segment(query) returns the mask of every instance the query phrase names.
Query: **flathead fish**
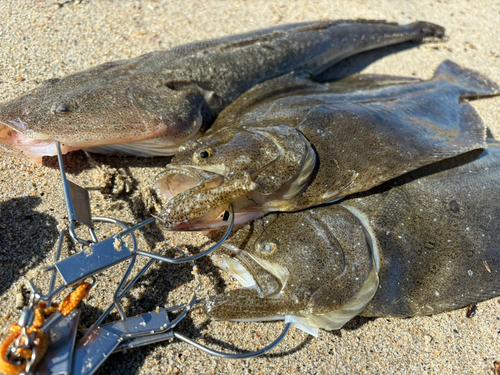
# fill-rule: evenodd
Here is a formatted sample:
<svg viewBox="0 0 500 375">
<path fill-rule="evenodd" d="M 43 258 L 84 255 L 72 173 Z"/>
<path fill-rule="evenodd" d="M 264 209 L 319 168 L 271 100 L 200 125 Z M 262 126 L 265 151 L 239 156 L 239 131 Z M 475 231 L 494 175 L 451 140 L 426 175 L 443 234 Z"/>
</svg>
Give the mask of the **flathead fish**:
<svg viewBox="0 0 500 375">
<path fill-rule="evenodd" d="M 485 147 L 485 127 L 476 112 L 465 100 L 498 93 L 498 86 L 477 73 L 460 67 L 448 60 L 438 67 L 433 78 L 428 81 L 391 77 L 360 76 L 324 85 L 296 75 L 289 75 L 270 80 L 249 90 L 224 111 L 208 132 L 197 141 L 186 142 L 155 183 L 155 187 L 167 202 L 161 214 L 168 228 L 175 230 L 191 230 L 208 229 L 223 225 L 222 216 L 231 204 L 235 208 L 237 224 L 244 223 L 274 211 L 295 211 L 335 201 L 345 196 L 366 190 L 417 168 L 476 149 Z"/>
<path fill-rule="evenodd" d="M 297 213 L 271 214 L 244 227 L 213 256 L 215 263 L 234 276 L 246 287 L 218 295 L 206 308 L 213 319 L 254 321 L 284 318 L 310 328 L 338 329 L 355 315 L 404 317 L 433 314 L 456 309 L 500 295 L 500 148 L 498 142 L 483 152 L 475 151 L 425 167 L 390 181 L 368 192 L 351 197 L 342 202 Z"/>
<path fill-rule="evenodd" d="M 43 155 L 56 155 L 55 141 L 61 142 L 63 153 L 83 148 L 95 152 L 120 152 L 142 156 L 171 155 L 177 152 L 180 144 L 195 137 L 201 128 L 206 128 L 223 109 L 240 95 L 256 84 L 292 71 L 301 71 L 315 76 L 340 60 L 354 54 L 380 47 L 407 41 L 419 42 L 426 38 L 441 38 L 445 35 L 442 27 L 424 22 L 418 22 L 407 25 L 399 25 L 382 21 L 342 20 L 338 21 L 321 21 L 281 26 L 209 41 L 178 46 L 169 50 L 150 53 L 133 59 L 107 63 L 60 79 L 50 79 L 40 87 L 0 107 L 0 146 L 4 151 L 19 152 L 40 162 Z"/>
</svg>

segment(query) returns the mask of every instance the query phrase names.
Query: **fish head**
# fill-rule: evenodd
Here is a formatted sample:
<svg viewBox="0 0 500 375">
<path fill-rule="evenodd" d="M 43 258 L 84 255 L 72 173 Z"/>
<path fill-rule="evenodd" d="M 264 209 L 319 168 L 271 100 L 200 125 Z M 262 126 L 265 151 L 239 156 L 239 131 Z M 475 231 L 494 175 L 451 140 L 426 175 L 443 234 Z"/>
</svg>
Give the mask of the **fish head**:
<svg viewBox="0 0 500 375">
<path fill-rule="evenodd" d="M 86 77 L 84 72 L 61 79 L 53 79 L 42 86 L 12 101 L 0 106 L 0 142 L 4 148 L 22 154 L 38 161 L 44 156 L 56 155 L 55 141 L 60 142 L 63 152 L 81 149 L 100 152 L 103 147 L 108 147 L 108 152 L 118 151 L 145 156 L 156 155 L 154 148 L 161 149 L 161 155 L 170 155 L 176 152 L 182 143 L 195 137 L 202 123 L 202 108 L 211 95 L 196 86 L 185 86 L 180 89 L 164 78 L 152 79 L 151 75 L 137 74 L 121 78 Z M 130 143 L 138 144 L 133 150 L 118 146 Z"/>
<path fill-rule="evenodd" d="M 236 278 L 244 287 L 219 295 L 207 304 L 207 314 L 215 320 L 266 320 L 287 315 L 306 316 L 313 314 L 323 314 L 343 309 L 363 287 L 364 283 L 368 278 L 373 265 L 370 249 L 363 229 L 352 214 L 339 206 L 329 210 L 328 216 L 321 213 L 322 209 L 290 214 L 271 214 L 240 229 L 237 233 L 211 256 L 215 264 Z M 378 284 L 369 286 L 372 293 Z M 364 306 L 374 294 L 363 301 Z"/>
<path fill-rule="evenodd" d="M 302 133 L 294 128 L 281 125 L 264 127 L 250 127 L 238 130 L 223 129 L 198 141 L 192 141 L 181 146 L 181 151 L 158 177 L 154 185 L 158 193 L 166 202 L 160 216 L 167 228 L 173 230 L 192 230 L 211 229 L 226 225 L 223 219 L 224 214 L 232 205 L 235 213 L 235 224 L 242 224 L 261 216 L 266 212 L 278 209 L 299 194 L 306 186 L 315 166 L 316 156 L 312 147 Z"/>
</svg>

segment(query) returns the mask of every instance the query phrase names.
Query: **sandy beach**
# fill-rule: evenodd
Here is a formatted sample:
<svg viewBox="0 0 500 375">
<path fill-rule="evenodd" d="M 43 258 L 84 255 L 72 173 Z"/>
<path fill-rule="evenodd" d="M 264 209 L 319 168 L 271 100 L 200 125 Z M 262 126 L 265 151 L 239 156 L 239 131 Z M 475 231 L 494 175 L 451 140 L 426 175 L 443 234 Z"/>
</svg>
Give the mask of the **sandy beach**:
<svg viewBox="0 0 500 375">
<path fill-rule="evenodd" d="M 360 72 L 429 78 L 441 61 L 449 59 L 500 83 L 500 1 L 404 1 L 385 0 L 378 2 L 318 0 L 314 1 L 259 1 L 175 0 L 125 1 L 4 0 L 0 9 L 0 103 L 6 102 L 37 86 L 46 79 L 59 77 L 110 61 L 124 59 L 190 42 L 219 37 L 282 24 L 323 19 L 382 19 L 406 24 L 420 19 L 445 26 L 449 40 L 445 43 L 432 43 L 412 47 L 388 47 L 346 60 L 338 65 L 338 76 Z M 500 361 L 500 297 L 479 304 L 473 317 L 467 319 L 465 309 L 431 316 L 406 319 L 372 319 L 356 318 L 339 331 L 321 331 L 317 339 L 293 328 L 282 343 L 266 356 L 247 360 L 229 360 L 213 357 L 177 340 L 135 349 L 111 356 L 98 374 L 272 374 L 493 374 L 494 361 Z M 53 262 L 59 231 L 68 224 L 56 158 L 47 158 L 42 167 L 27 160 L 1 154 L 0 162 L 0 335 L 5 337 L 10 323 L 17 321 L 20 311 L 16 307 L 16 294 L 22 292 L 27 302 L 26 278 L 30 277 L 40 287 L 48 287 L 49 274 L 35 270 Z M 131 225 L 147 219 L 151 208 L 157 205 L 148 190 L 152 181 L 170 159 L 96 155 L 89 159 L 83 152 L 74 152 L 64 158 L 69 178 L 90 191 L 93 216 L 113 217 Z M 283 322 L 261 323 L 210 322 L 200 311 L 194 311 L 176 330 L 214 348 L 256 350 L 273 341 L 283 329 Z M 188 301 L 197 281 L 188 266 L 154 264 L 123 302 L 131 315 Z M 177 245 L 195 253 L 211 245 L 205 236 L 194 233 L 168 233 L 153 225 L 138 233 L 139 247 L 150 252 Z M 82 325 L 90 325 L 111 302 L 112 293 L 127 266 L 122 264 L 99 274 L 97 285 L 82 306 Z M 197 262 L 199 270 L 200 296 L 208 296 L 238 285 L 212 265 L 208 258 Z M 500 97 L 471 102 L 495 136 L 500 140 Z M 101 239 L 117 232 L 116 228 L 98 225 L 97 232 Z M 64 253 L 71 254 L 80 249 L 65 240 Z M 145 264 L 147 259 L 139 259 L 137 264 Z"/>
</svg>

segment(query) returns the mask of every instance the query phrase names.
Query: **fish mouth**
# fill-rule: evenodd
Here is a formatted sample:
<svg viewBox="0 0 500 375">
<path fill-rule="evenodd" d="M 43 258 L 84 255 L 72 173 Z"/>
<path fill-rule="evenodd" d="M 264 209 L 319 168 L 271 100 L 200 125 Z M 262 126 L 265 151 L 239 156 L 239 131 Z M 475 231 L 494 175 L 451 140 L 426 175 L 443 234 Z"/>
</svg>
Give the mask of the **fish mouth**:
<svg viewBox="0 0 500 375">
<path fill-rule="evenodd" d="M 235 278 L 244 288 L 255 289 L 260 298 L 278 298 L 282 295 L 288 279 L 289 273 L 287 269 L 279 264 L 261 259 L 246 251 L 238 248 L 230 244 L 221 245 L 232 254 L 229 255 L 224 252 L 215 252 L 211 258 L 215 265 Z"/>
<path fill-rule="evenodd" d="M 97 142 L 95 143 L 85 142 L 81 143 L 60 139 L 53 139 L 41 133 L 37 133 L 30 136 L 28 132 L 23 129 L 17 130 L 16 128 L 24 127 L 24 123 L 20 121 L 8 121 L 19 126 L 13 126 L 0 121 L 0 150 L 10 153 L 27 157 L 41 165 L 43 156 L 57 156 L 57 148 L 56 143 L 60 141 L 60 146 L 62 154 L 82 149 L 91 153 L 110 154 L 114 153 L 144 157 L 161 156 L 169 156 L 174 154 L 178 150 L 179 144 L 196 136 L 196 133 L 184 139 L 174 142 L 170 142 L 157 137 L 157 132 L 152 132 L 149 136 L 142 140 L 135 141 L 132 139 L 117 139 L 101 143 Z"/>
<path fill-rule="evenodd" d="M 25 104 L 29 106 L 30 103 L 26 96 L 22 96 L 0 107 L 0 150 L 7 153 L 27 157 L 37 163 L 42 164 L 42 156 L 52 156 L 57 155 L 56 141 L 49 136 L 40 132 L 33 132 L 30 126 L 30 122 L 26 120 L 23 110 Z M 61 144 L 61 150 L 65 153 L 74 149 Z"/>
<path fill-rule="evenodd" d="M 184 192 L 192 188 L 199 186 L 204 183 L 213 182 L 211 185 L 216 186 L 220 185 L 220 179 L 223 179 L 223 175 L 217 173 L 209 172 L 193 167 L 184 167 L 172 168 L 168 166 L 166 171 L 157 176 L 157 178 L 154 184 L 154 188 L 160 195 L 166 203 L 167 203 L 179 194 Z"/>
<path fill-rule="evenodd" d="M 46 138 L 41 137 L 37 138 L 33 138 L 26 135 L 22 132 L 10 126 L 0 123 L 0 149 L 5 152 L 16 155 L 21 155 L 29 158 L 35 162 L 41 164 L 43 156 L 53 156 L 57 155 L 57 150 L 56 141 Z M 63 154 L 75 150 L 80 149 L 64 145 L 61 145 L 61 150 Z M 16 121 L 12 124 L 19 128 L 23 128 L 25 124 L 20 121 Z"/>
<path fill-rule="evenodd" d="M 238 225 L 263 216 L 264 212 L 260 209 L 252 194 L 257 188 L 249 173 L 245 172 L 228 177 L 219 172 L 193 167 L 178 167 L 176 168 L 169 168 L 159 176 L 154 184 L 154 188 L 166 204 L 161 215 L 165 226 L 171 231 L 206 230 L 216 229 L 228 225 L 226 212 L 231 204 L 234 209 L 234 225 Z M 207 200 L 211 200 L 211 204 L 205 205 Z"/>
</svg>

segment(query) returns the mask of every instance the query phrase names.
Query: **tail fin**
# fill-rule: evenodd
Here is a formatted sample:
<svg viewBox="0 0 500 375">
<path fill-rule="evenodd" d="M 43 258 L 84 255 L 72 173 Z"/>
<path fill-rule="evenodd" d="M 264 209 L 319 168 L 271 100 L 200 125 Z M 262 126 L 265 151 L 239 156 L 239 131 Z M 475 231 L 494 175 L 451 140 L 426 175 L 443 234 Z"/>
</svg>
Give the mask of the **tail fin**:
<svg viewBox="0 0 500 375">
<path fill-rule="evenodd" d="M 494 96 L 500 94 L 500 87 L 494 82 L 475 71 L 464 68 L 449 60 L 444 60 L 436 70 L 433 79 L 444 79 L 448 81 L 462 86 L 472 91 L 470 95 L 463 95 L 469 98 L 475 98 L 487 96 Z"/>
<path fill-rule="evenodd" d="M 445 28 L 439 25 L 427 22 L 422 21 L 418 21 L 407 26 L 414 29 L 419 30 L 420 33 L 415 36 L 413 40 L 415 42 L 442 42 L 447 40 L 445 33 Z"/>
</svg>

